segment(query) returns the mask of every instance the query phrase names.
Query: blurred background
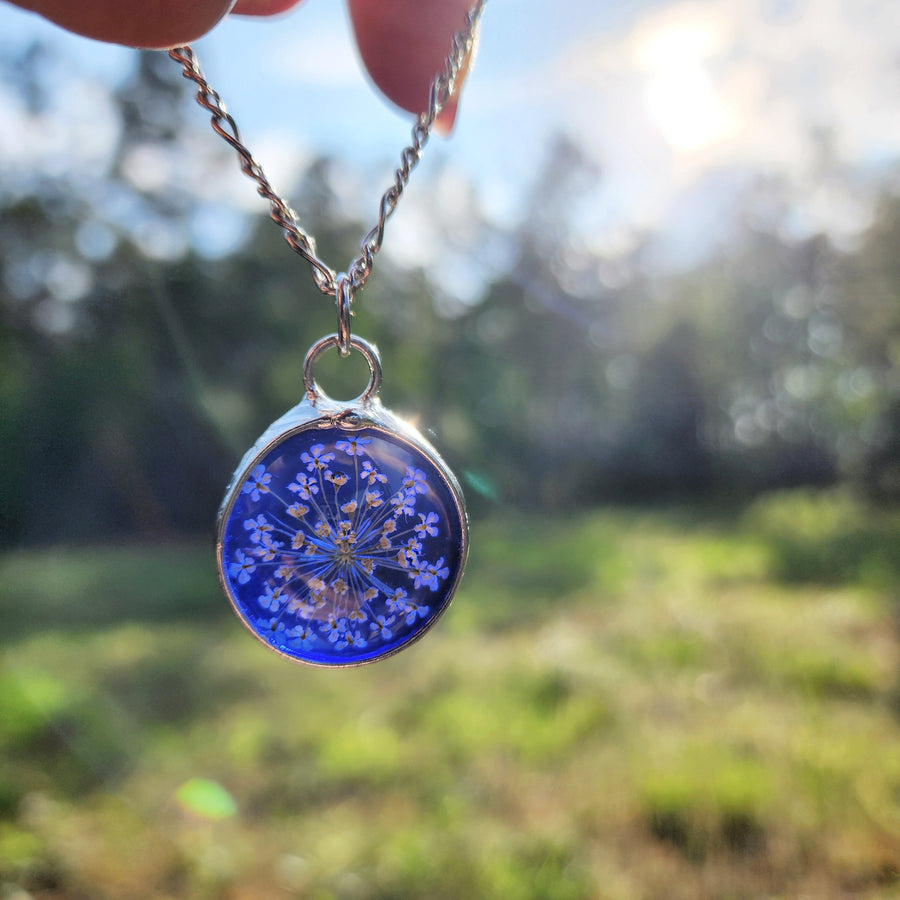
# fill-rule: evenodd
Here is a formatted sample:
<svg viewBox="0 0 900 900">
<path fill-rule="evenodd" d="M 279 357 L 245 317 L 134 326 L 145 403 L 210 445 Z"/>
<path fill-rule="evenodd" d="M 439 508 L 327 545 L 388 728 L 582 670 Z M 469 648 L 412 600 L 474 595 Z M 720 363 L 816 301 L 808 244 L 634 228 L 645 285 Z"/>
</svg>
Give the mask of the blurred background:
<svg viewBox="0 0 900 900">
<path fill-rule="evenodd" d="M 217 589 L 212 546 L 215 511 L 237 460 L 270 422 L 300 399 L 304 351 L 335 326 L 334 309 L 284 242 L 168 56 L 97 45 L 0 6 L 0 898 L 711 898 L 900 896 L 900 11 L 894 0 L 641 0 L 621 5 L 492 1 L 452 138 L 434 139 L 391 223 L 371 281 L 358 301 L 355 331 L 382 349 L 385 404 L 426 428 L 464 484 L 472 521 L 471 565 L 452 609 L 423 643 L 374 667 L 329 673 L 290 666 L 246 636 Z M 336 269 L 345 267 L 371 223 L 411 124 L 377 97 L 358 64 L 341 3 L 311 0 L 277 23 L 229 20 L 196 46 L 202 65 L 264 167 Z M 365 373 L 323 359 L 325 389 L 355 397 Z"/>
</svg>

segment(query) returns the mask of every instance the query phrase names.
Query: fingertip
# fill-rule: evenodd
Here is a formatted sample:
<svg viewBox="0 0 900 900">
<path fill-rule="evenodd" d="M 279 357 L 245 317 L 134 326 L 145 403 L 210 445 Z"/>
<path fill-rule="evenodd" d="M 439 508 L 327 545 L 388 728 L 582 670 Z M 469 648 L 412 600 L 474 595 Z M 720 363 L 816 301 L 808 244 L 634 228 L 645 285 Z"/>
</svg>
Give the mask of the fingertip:
<svg viewBox="0 0 900 900">
<path fill-rule="evenodd" d="M 434 131 L 443 137 L 449 136 L 453 130 L 458 110 L 458 98 L 454 97 L 447 102 L 439 115 L 434 122 Z"/>
<path fill-rule="evenodd" d="M 268 16 L 277 15 L 285 12 L 302 2 L 302 0 L 237 0 L 232 10 L 232 14 L 251 16 Z"/>
<path fill-rule="evenodd" d="M 471 0 L 348 0 L 355 38 L 364 64 L 373 82 L 390 100 L 408 112 L 419 114 L 428 108 L 430 85 L 435 76 L 443 71 L 454 35 L 465 27 Z M 437 130 L 445 134 L 451 130 L 456 113 L 457 101 L 455 97 L 445 108 L 437 122 Z"/>
</svg>

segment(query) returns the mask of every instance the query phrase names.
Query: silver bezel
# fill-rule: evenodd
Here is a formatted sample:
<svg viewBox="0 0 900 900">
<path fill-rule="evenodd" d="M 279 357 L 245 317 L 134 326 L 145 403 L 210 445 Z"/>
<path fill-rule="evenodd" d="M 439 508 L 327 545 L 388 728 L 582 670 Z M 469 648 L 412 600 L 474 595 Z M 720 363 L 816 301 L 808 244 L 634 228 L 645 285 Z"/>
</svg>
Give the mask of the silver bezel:
<svg viewBox="0 0 900 900">
<path fill-rule="evenodd" d="M 291 661 L 321 668 L 345 668 L 365 665 L 385 659 L 411 646 L 430 630 L 449 608 L 465 568 L 469 543 L 468 521 L 461 489 L 457 480 L 434 447 L 418 430 L 383 407 L 378 398 L 360 399 L 348 403 L 335 401 L 320 393 L 304 400 L 270 425 L 244 457 L 232 477 L 217 516 L 216 558 L 219 582 L 239 620 L 256 639 L 270 650 Z M 449 487 L 460 522 L 460 562 L 452 582 L 445 593 L 447 598 L 442 608 L 418 633 L 399 646 L 371 659 L 345 662 L 321 663 L 297 658 L 274 647 L 252 628 L 241 611 L 226 576 L 224 558 L 224 530 L 240 491 L 240 485 L 262 459 L 279 444 L 299 433 L 317 428 L 339 427 L 351 431 L 366 428 L 378 430 L 426 455 Z"/>
</svg>

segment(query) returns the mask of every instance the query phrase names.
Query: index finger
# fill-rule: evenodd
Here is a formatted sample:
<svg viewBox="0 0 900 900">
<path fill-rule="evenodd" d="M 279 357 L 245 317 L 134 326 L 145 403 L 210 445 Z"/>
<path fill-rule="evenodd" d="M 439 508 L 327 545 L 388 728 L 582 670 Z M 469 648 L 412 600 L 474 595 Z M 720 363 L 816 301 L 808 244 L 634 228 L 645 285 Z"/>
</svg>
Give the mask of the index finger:
<svg viewBox="0 0 900 900">
<path fill-rule="evenodd" d="M 36 13 L 70 31 L 94 39 L 138 48 L 164 49 L 189 43 L 205 34 L 232 10 L 257 15 L 270 15 L 282 12 L 295 5 L 300 0 L 237 0 L 189 0 L 146 0 L 135 2 L 121 0 L 10 0 L 17 6 Z"/>
</svg>

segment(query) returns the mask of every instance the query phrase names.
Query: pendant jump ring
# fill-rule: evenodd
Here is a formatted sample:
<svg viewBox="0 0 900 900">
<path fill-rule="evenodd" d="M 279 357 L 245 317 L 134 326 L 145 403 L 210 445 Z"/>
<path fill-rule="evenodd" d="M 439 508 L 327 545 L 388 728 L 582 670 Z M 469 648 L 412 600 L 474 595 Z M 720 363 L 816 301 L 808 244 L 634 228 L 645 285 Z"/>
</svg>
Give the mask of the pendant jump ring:
<svg viewBox="0 0 900 900">
<path fill-rule="evenodd" d="M 376 347 L 363 339 L 348 335 L 347 356 L 352 348 L 363 354 L 369 367 L 370 373 L 369 383 L 366 388 L 353 402 L 358 403 L 366 403 L 376 398 L 380 391 L 382 380 L 382 370 L 379 353 Z M 341 350 L 341 338 L 339 334 L 331 334 L 320 339 L 308 350 L 303 368 L 303 382 L 307 398 L 311 401 L 326 396 L 315 381 L 313 369 L 316 362 L 322 354 L 333 347 Z"/>
<path fill-rule="evenodd" d="M 338 349 L 341 356 L 346 358 L 349 354 L 351 347 L 351 330 L 352 304 L 353 296 L 351 279 L 345 274 L 340 274 L 337 278 L 335 292 L 335 298 L 338 311 Z"/>
</svg>

